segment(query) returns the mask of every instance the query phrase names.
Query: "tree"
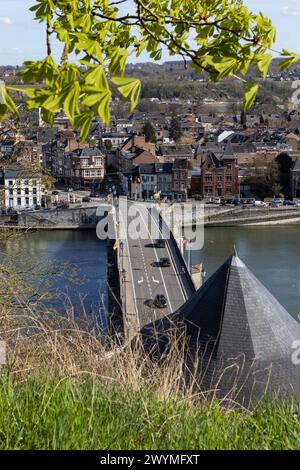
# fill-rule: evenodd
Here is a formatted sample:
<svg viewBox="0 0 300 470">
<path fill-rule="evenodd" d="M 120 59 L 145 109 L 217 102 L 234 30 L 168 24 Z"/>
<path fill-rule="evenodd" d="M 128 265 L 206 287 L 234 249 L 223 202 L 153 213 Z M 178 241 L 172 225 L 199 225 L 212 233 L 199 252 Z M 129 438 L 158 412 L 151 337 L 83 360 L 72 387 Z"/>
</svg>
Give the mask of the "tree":
<svg viewBox="0 0 300 470">
<path fill-rule="evenodd" d="M 143 127 L 142 134 L 145 136 L 146 142 L 156 143 L 157 142 L 156 133 L 154 128 L 150 121 L 147 121 L 144 125 Z"/>
<path fill-rule="evenodd" d="M 171 120 L 170 131 L 170 138 L 174 140 L 175 142 L 179 142 L 183 134 L 179 118 L 175 115 L 174 114 Z"/>
<path fill-rule="evenodd" d="M 81 141 L 87 138 L 93 117 L 99 116 L 105 124 L 109 124 L 112 92 L 116 90 L 123 100 L 130 103 L 129 112 L 133 111 L 138 101 L 141 88 L 140 80 L 125 75 L 127 59 L 139 56 L 145 49 L 154 61 L 161 60 L 163 48 L 167 49 L 170 56 L 180 55 L 185 63 L 190 62 L 196 73 L 206 72 L 212 80 L 216 81 L 226 77 L 234 77 L 245 82 L 244 109 L 248 110 L 255 100 L 259 87 L 258 83 L 248 83 L 242 76 L 247 74 L 250 66 L 261 77 L 266 77 L 273 58 L 271 51 L 276 37 L 276 31 L 271 21 L 262 13 L 252 13 L 242 0 L 177 0 L 169 1 L 153 0 L 149 1 L 141 0 L 36 0 L 31 10 L 35 15 L 36 20 L 45 24 L 45 40 L 46 57 L 42 60 L 25 62 L 24 67 L 18 75 L 28 85 L 36 84 L 23 89 L 0 83 L 0 119 L 4 118 L 8 111 L 18 115 L 19 111 L 12 98 L 11 92 L 24 93 L 28 95 L 27 108 L 32 109 L 40 108 L 43 121 L 53 126 L 55 112 L 63 108 L 74 129 L 81 129 Z M 283 50 L 280 66 L 282 70 L 297 62 L 300 56 Z M 57 41 L 62 45 L 63 51 L 60 61 L 56 62 L 53 57 L 52 44 Z"/>
<path fill-rule="evenodd" d="M 280 184 L 282 187 L 285 196 L 288 197 L 291 193 L 291 169 L 293 166 L 293 161 L 289 154 L 285 153 L 282 153 L 277 156 L 276 161 L 278 165 L 279 169 L 279 176 Z"/>
</svg>

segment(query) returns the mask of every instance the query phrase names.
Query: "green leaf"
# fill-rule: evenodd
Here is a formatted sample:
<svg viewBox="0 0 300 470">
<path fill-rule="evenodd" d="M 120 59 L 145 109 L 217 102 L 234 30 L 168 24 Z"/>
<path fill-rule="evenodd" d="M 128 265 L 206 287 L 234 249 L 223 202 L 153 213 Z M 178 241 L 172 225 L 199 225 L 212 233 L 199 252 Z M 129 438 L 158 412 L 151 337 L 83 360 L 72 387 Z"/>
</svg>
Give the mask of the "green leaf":
<svg viewBox="0 0 300 470">
<path fill-rule="evenodd" d="M 285 70 L 298 62 L 300 58 L 300 55 L 295 53 L 289 53 L 288 51 L 284 50 L 283 50 L 281 55 L 284 56 L 290 55 L 289 56 L 291 57 L 289 57 L 281 62 L 280 61 L 279 67 L 281 71 Z"/>
<path fill-rule="evenodd" d="M 100 100 L 97 109 L 98 114 L 102 120 L 105 125 L 109 125 L 110 119 L 110 106 L 111 92 L 109 91 L 105 91 L 107 92 L 101 93 L 101 95 Z"/>
<path fill-rule="evenodd" d="M 6 86 L 4 83 L 0 83 L 0 103 L 2 106 L 2 110 L 1 115 L 3 115 L 4 109 L 4 107 L 16 115 L 19 116 L 19 112 L 13 100 L 9 94 L 8 94 Z"/>
<path fill-rule="evenodd" d="M 78 103 L 81 90 L 78 82 L 74 82 L 76 83 L 69 85 L 65 91 L 63 93 L 64 98 L 63 99 L 63 107 L 66 114 L 70 119 L 73 119 L 74 115 L 79 113 L 79 108 Z"/>
<path fill-rule="evenodd" d="M 81 128 L 80 137 L 81 142 L 84 142 L 88 136 L 93 116 L 93 112 L 89 111 L 81 113 L 74 118 L 73 123 L 75 129 Z"/>
<path fill-rule="evenodd" d="M 117 86 L 120 93 L 126 100 L 131 102 L 130 111 L 131 113 L 135 109 L 140 95 L 141 87 L 141 83 L 139 79 L 123 77 L 113 77 L 112 82 Z"/>
<path fill-rule="evenodd" d="M 264 54 L 259 59 L 257 63 L 258 68 L 264 78 L 267 76 L 271 62 L 272 62 L 273 58 L 272 54 Z"/>
<path fill-rule="evenodd" d="M 249 83 L 247 87 L 245 92 L 244 99 L 243 107 L 245 111 L 248 111 L 251 107 L 252 106 L 257 95 L 259 89 L 259 85 L 257 84 L 253 84 Z"/>
</svg>

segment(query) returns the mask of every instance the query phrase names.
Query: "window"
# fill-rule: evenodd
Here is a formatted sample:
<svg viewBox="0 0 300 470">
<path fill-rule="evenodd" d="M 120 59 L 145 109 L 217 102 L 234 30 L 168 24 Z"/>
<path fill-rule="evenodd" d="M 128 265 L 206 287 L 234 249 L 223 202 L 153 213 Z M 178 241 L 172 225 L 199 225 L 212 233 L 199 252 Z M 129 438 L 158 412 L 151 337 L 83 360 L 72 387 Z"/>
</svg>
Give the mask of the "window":
<svg viewBox="0 0 300 470">
<path fill-rule="evenodd" d="M 29 185 L 29 180 L 24 180 L 24 185 L 27 186 Z"/>
<path fill-rule="evenodd" d="M 37 186 L 37 181 L 36 180 L 32 180 L 32 184 L 33 186 Z"/>
<path fill-rule="evenodd" d="M 205 181 L 206 183 L 214 181 L 213 180 L 213 176 L 210 174 L 206 174 L 205 177 Z"/>
<path fill-rule="evenodd" d="M 37 205 L 37 198 L 35 197 L 33 197 L 33 204 L 36 205 Z"/>
<path fill-rule="evenodd" d="M 218 176 L 217 179 L 218 182 L 222 182 L 223 181 L 223 177 L 222 176 Z"/>
<path fill-rule="evenodd" d="M 17 200 L 17 205 L 20 206 L 21 206 L 21 197 L 18 197 Z"/>
<path fill-rule="evenodd" d="M 226 182 L 228 183 L 232 182 L 232 176 L 231 175 L 227 175 L 226 178 Z"/>
<path fill-rule="evenodd" d="M 11 179 L 9 182 L 9 186 L 13 186 L 13 181 Z"/>
<path fill-rule="evenodd" d="M 226 166 L 227 170 L 231 171 L 230 170 L 232 169 L 232 165 L 231 164 L 227 164 L 227 168 Z"/>
<path fill-rule="evenodd" d="M 25 195 L 29 195 L 29 188 L 25 188 Z"/>
<path fill-rule="evenodd" d="M 87 159 L 83 159 L 82 162 L 82 166 L 84 167 L 88 167 L 89 165 L 89 160 Z"/>
<path fill-rule="evenodd" d="M 12 196 L 13 196 L 14 191 L 12 190 L 14 189 L 9 189 L 9 195 Z"/>
<path fill-rule="evenodd" d="M 231 194 L 232 192 L 232 187 L 226 187 L 226 193 Z"/>
<path fill-rule="evenodd" d="M 84 170 L 83 174 L 84 174 L 85 177 L 89 177 L 90 175 L 90 171 L 88 170 Z"/>
<path fill-rule="evenodd" d="M 34 195 L 38 194 L 37 193 L 37 188 L 33 188 L 33 190 L 32 190 Z"/>
<path fill-rule="evenodd" d="M 26 196 L 25 201 L 26 206 L 29 206 L 29 197 L 27 197 Z"/>
<path fill-rule="evenodd" d="M 98 166 L 102 166 L 102 158 L 96 158 L 95 161 L 95 165 Z"/>
<path fill-rule="evenodd" d="M 17 194 L 20 195 L 21 195 L 21 188 L 17 188 Z"/>
</svg>

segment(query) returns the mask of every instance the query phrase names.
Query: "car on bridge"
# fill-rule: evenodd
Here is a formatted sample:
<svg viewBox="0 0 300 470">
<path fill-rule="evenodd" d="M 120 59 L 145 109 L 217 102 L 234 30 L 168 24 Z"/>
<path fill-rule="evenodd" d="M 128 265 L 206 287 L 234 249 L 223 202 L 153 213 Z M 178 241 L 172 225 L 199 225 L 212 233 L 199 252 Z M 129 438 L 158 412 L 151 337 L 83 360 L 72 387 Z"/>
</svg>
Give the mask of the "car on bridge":
<svg viewBox="0 0 300 470">
<path fill-rule="evenodd" d="M 162 294 L 158 294 L 155 298 L 153 302 L 154 306 L 160 309 L 163 309 L 167 307 L 168 303 L 166 297 Z"/>
<path fill-rule="evenodd" d="M 157 240 L 156 240 L 155 244 L 157 248 L 165 248 L 166 244 L 164 239 L 159 239 Z"/>
<path fill-rule="evenodd" d="M 160 258 L 158 263 L 160 267 L 170 267 L 171 265 L 170 259 L 165 257 L 164 258 Z"/>
</svg>

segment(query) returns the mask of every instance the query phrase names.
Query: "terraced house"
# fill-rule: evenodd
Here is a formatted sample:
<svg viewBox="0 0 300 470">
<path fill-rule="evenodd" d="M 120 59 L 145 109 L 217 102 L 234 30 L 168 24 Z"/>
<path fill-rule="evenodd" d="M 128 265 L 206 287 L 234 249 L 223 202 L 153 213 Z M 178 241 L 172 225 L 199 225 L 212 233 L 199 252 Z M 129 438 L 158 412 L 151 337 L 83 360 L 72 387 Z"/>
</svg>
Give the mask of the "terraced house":
<svg viewBox="0 0 300 470">
<path fill-rule="evenodd" d="M 0 187 L 2 196 L 0 202 L 2 209 L 18 209 L 35 208 L 41 205 L 42 191 L 41 175 L 35 172 L 31 172 L 18 165 L 0 170 Z"/>
</svg>

